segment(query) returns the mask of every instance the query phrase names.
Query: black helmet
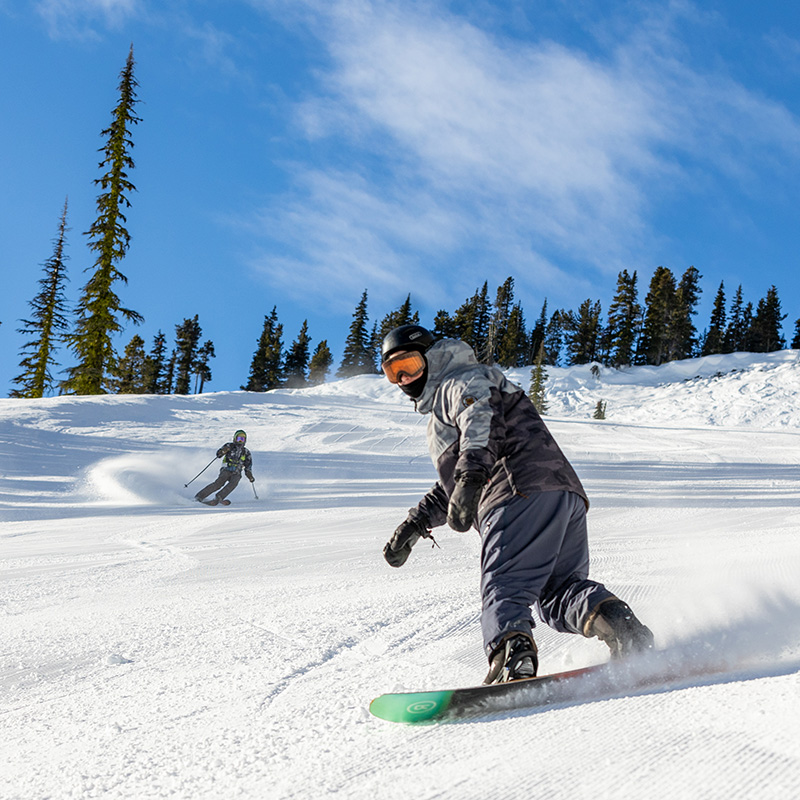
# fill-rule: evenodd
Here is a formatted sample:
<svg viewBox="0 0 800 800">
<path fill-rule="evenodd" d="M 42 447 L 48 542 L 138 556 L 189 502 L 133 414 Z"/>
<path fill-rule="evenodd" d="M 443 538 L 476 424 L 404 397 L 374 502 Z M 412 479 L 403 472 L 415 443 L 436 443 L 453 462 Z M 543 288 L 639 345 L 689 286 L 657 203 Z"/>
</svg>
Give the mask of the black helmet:
<svg viewBox="0 0 800 800">
<path fill-rule="evenodd" d="M 246 442 L 247 436 L 245 431 L 241 430 L 237 430 L 234 435 L 233 441 L 236 442 L 240 437 L 244 437 L 242 443 Z"/>
<path fill-rule="evenodd" d="M 383 339 L 381 352 L 383 361 L 394 352 L 401 350 L 414 350 L 424 353 L 435 343 L 436 339 L 430 331 L 419 325 L 413 324 L 405 324 L 391 330 Z"/>
</svg>

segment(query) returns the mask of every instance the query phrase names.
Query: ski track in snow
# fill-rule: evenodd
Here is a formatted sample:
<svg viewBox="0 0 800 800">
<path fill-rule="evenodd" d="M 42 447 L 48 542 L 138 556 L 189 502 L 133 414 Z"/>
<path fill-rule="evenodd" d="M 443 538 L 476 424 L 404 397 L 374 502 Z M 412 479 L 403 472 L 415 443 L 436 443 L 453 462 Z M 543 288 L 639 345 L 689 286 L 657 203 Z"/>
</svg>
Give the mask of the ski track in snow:
<svg viewBox="0 0 800 800">
<path fill-rule="evenodd" d="M 487 665 L 480 646 L 477 536 L 438 529 L 439 550 L 422 541 L 405 567 L 392 571 L 380 556 L 385 540 L 436 478 L 425 449 L 425 422 L 387 382 L 371 375 L 306 390 L 174 397 L 111 397 L 0 401 L 0 707 L 4 734 L 0 752 L 0 798 L 305 798 L 332 795 L 351 798 L 591 798 L 779 798 L 800 796 L 800 484 L 798 480 L 800 367 L 796 350 L 761 356 L 737 354 L 619 372 L 586 368 L 550 369 L 548 423 L 587 487 L 593 575 L 629 601 L 675 658 L 689 658 L 703 642 L 731 668 L 719 676 L 689 679 L 678 688 L 653 689 L 539 710 L 518 710 L 444 724 L 409 727 L 377 721 L 366 708 L 379 693 L 480 683 Z M 215 476 L 218 463 L 183 488 L 238 426 L 248 430 L 259 501 L 243 481 L 228 508 L 204 508 L 191 501 L 194 492 Z M 540 625 L 536 630 L 544 673 L 605 661 L 600 642 L 556 633 Z M 591 419 L 598 399 L 607 401 L 607 420 Z M 512 370 L 511 377 L 527 387 L 529 370 Z"/>
</svg>

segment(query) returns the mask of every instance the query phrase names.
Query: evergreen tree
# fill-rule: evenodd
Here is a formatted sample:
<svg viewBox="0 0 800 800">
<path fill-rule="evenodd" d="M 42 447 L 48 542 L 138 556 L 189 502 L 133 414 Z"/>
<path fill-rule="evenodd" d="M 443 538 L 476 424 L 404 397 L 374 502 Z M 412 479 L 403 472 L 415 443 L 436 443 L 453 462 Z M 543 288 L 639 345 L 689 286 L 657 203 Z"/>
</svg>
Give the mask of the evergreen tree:
<svg viewBox="0 0 800 800">
<path fill-rule="evenodd" d="M 528 349 L 528 353 L 525 359 L 526 363 L 533 363 L 538 354 L 540 345 L 544 342 L 547 325 L 547 300 L 545 299 L 542 306 L 539 317 L 530 334 Z"/>
<path fill-rule="evenodd" d="M 577 314 L 569 312 L 566 324 L 567 334 L 568 365 L 585 364 L 597 360 L 598 356 L 601 333 L 601 305 L 599 301 L 593 302 L 588 298 L 581 305 Z"/>
<path fill-rule="evenodd" d="M 439 310 L 434 317 L 434 325 L 432 333 L 436 339 L 449 338 L 458 338 L 456 327 L 454 320 L 446 310 Z"/>
<path fill-rule="evenodd" d="M 737 289 L 730 310 L 727 327 L 725 331 L 723 346 L 723 353 L 739 352 L 745 350 L 749 322 L 746 318 L 741 283 Z"/>
<path fill-rule="evenodd" d="M 190 391 L 191 378 L 196 360 L 202 331 L 197 314 L 191 319 L 185 319 L 180 325 L 176 325 L 176 345 L 177 353 L 175 387 L 175 394 L 187 395 Z"/>
<path fill-rule="evenodd" d="M 142 394 L 147 391 L 146 380 L 146 356 L 144 348 L 144 341 L 137 333 L 131 339 L 124 351 L 123 356 L 118 360 L 114 379 L 109 381 L 109 387 L 118 394 Z"/>
<path fill-rule="evenodd" d="M 246 385 L 241 388 L 247 391 L 262 392 L 279 387 L 283 380 L 281 361 L 283 346 L 282 339 L 283 325 L 278 322 L 276 307 L 273 307 L 271 314 L 265 317 L 262 332 L 255 352 L 251 362 L 250 374 Z"/>
<path fill-rule="evenodd" d="M 547 406 L 545 396 L 545 386 L 548 376 L 545 364 L 545 351 L 544 340 L 539 345 L 539 346 L 531 373 L 531 383 L 528 394 L 534 406 L 541 416 L 547 413 Z"/>
<path fill-rule="evenodd" d="M 160 329 L 154 338 L 153 346 L 146 360 L 145 367 L 145 391 L 149 394 L 169 394 L 171 389 L 171 382 L 167 385 L 166 376 L 167 366 L 165 361 L 166 351 L 166 337 Z"/>
<path fill-rule="evenodd" d="M 195 376 L 195 393 L 200 394 L 203 392 L 204 384 L 212 380 L 212 374 L 209 362 L 211 358 L 215 357 L 215 352 L 212 340 L 207 340 L 198 349 L 194 360 L 192 364 L 192 371 Z"/>
<path fill-rule="evenodd" d="M 781 314 L 781 306 L 776 287 L 772 285 L 768 291 L 766 297 L 759 300 L 749 331 L 749 349 L 753 352 L 771 352 L 785 348 L 785 340 L 781 333 L 782 323 L 786 316 Z"/>
<path fill-rule="evenodd" d="M 528 354 L 529 340 L 525 327 L 525 321 L 521 305 L 517 302 L 511 310 L 504 328 L 502 339 L 498 342 L 497 357 L 497 363 L 503 368 L 523 366 L 529 363 L 526 359 Z"/>
<path fill-rule="evenodd" d="M 176 349 L 173 349 L 169 360 L 166 369 L 163 384 L 163 394 L 172 394 L 174 389 L 174 382 L 176 366 L 178 354 Z"/>
<path fill-rule="evenodd" d="M 57 365 L 55 354 L 68 328 L 64 290 L 66 279 L 65 253 L 67 209 L 66 200 L 60 219 L 52 256 L 43 265 L 45 274 L 39 281 L 40 291 L 29 304 L 32 310 L 31 319 L 21 320 L 23 326 L 17 332 L 33 337 L 23 345 L 20 366 L 24 371 L 12 381 L 20 387 L 11 391 L 11 397 L 38 398 L 50 393 L 53 388 L 52 367 Z"/>
<path fill-rule="evenodd" d="M 284 364 L 285 384 L 288 388 L 301 388 L 308 385 L 308 374 L 310 356 L 309 349 L 311 340 L 308 334 L 308 323 L 305 319 L 299 333 L 287 352 Z"/>
<path fill-rule="evenodd" d="M 702 291 L 699 285 L 699 281 L 702 276 L 695 267 L 691 266 L 683 274 L 675 292 L 675 303 L 671 323 L 669 327 L 669 345 L 668 360 L 673 360 L 693 357 L 697 353 L 699 343 L 696 329 L 691 318 L 696 314 L 696 306 Z"/>
<path fill-rule="evenodd" d="M 676 303 L 675 296 L 676 288 L 673 274 L 667 267 L 659 266 L 655 271 L 651 281 L 649 291 L 645 299 L 646 308 L 642 336 L 640 341 L 641 353 L 640 360 L 649 365 L 659 365 L 669 359 L 671 348 L 671 332 Z"/>
<path fill-rule="evenodd" d="M 794 336 L 791 343 L 791 349 L 800 349 L 800 318 L 795 323 L 795 329 Z"/>
<path fill-rule="evenodd" d="M 498 287 L 493 312 L 491 313 L 487 335 L 485 361 L 490 364 L 495 363 L 500 363 L 500 352 L 501 344 L 505 338 L 509 318 L 511 313 L 514 295 L 514 281 L 512 277 L 508 277 L 504 283 Z"/>
<path fill-rule="evenodd" d="M 705 337 L 702 349 L 702 355 L 712 355 L 724 352 L 725 341 L 726 318 L 725 303 L 724 282 L 721 282 L 713 304 L 708 331 Z"/>
<path fill-rule="evenodd" d="M 120 316 L 127 322 L 140 323 L 143 318 L 135 311 L 122 307 L 114 288 L 115 282 L 127 283 L 127 278 L 116 267 L 129 249 L 130 236 L 124 225 L 127 220 L 121 209 L 131 206 L 127 196 L 136 189 L 128 176 L 128 170 L 133 169 L 131 127 L 141 121 L 134 113 L 137 82 L 134 77 L 133 46 L 121 73 L 118 104 L 114 110 L 111 126 L 101 133 L 106 139 L 100 168 L 106 170 L 102 177 L 94 181 L 103 190 L 97 199 L 98 217 L 88 231 L 89 248 L 97 254 L 93 274 L 84 288 L 77 307 L 78 318 L 73 332 L 67 336 L 68 345 L 78 361 L 77 365 L 69 369 L 64 389 L 77 394 L 103 394 L 106 390 L 107 376 L 114 373 L 116 358 L 112 337 L 123 329 Z"/>
<path fill-rule="evenodd" d="M 456 337 L 464 341 L 472 347 L 479 361 L 487 363 L 487 353 L 491 312 L 491 305 L 488 299 L 488 285 L 486 281 L 483 286 L 456 311 L 453 320 Z"/>
<path fill-rule="evenodd" d="M 634 360 L 637 340 L 641 330 L 642 318 L 642 309 L 638 301 L 637 282 L 638 278 L 636 270 L 631 274 L 624 270 L 618 274 L 616 292 L 609 307 L 607 323 L 607 341 L 608 361 L 612 367 L 630 366 Z"/>
<path fill-rule="evenodd" d="M 376 330 L 375 341 L 379 349 L 384 338 L 391 330 L 402 325 L 409 324 L 419 324 L 419 313 L 412 310 L 410 293 L 399 308 L 390 312 L 385 316 Z"/>
<path fill-rule="evenodd" d="M 375 359 L 373 352 L 372 337 L 368 334 L 367 327 L 368 318 L 367 309 L 367 291 L 365 290 L 353 314 L 353 318 L 345 344 L 342 363 L 337 373 L 337 377 L 351 377 L 356 375 L 376 373 Z"/>
<path fill-rule="evenodd" d="M 605 401 L 601 400 L 598 400 L 593 414 L 593 418 L 597 420 L 604 420 L 606 417 L 606 409 L 607 405 Z"/>
<path fill-rule="evenodd" d="M 562 310 L 558 310 L 551 315 L 545 330 L 544 343 L 545 359 L 545 363 L 552 366 L 558 366 L 560 362 L 562 348 L 564 343 L 565 325 L 565 321 L 568 317 L 567 313 Z"/>
<path fill-rule="evenodd" d="M 312 385 L 317 385 L 325 382 L 329 370 L 333 363 L 333 357 L 328 346 L 327 340 L 322 340 L 317 346 L 311 358 L 309 366 L 309 383 Z"/>
</svg>

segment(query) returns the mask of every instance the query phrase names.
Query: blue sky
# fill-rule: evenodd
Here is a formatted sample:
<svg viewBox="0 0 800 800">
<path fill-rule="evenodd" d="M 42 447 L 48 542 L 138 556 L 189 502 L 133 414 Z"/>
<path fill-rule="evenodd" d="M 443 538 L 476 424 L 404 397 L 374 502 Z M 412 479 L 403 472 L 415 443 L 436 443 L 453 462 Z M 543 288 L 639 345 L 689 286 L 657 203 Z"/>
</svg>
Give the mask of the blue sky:
<svg viewBox="0 0 800 800">
<path fill-rule="evenodd" d="M 313 345 L 326 338 L 338 362 L 355 305 L 367 288 L 371 321 L 379 320 L 410 293 L 425 325 L 441 307 L 453 311 L 486 280 L 492 291 L 510 275 L 531 324 L 547 297 L 549 308 L 576 308 L 585 298 L 600 299 L 605 313 L 620 269 L 638 270 L 642 300 L 655 267 L 665 264 L 678 275 L 693 264 L 703 276 L 697 328 L 706 327 L 714 294 L 724 279 L 729 300 L 738 284 L 755 305 L 773 283 L 779 288 L 788 339 L 800 314 L 800 224 L 800 18 L 792 2 L 596 2 L 592 0 L 379 2 L 372 0 L 185 0 L 0 0 L 0 231 L 3 290 L 0 301 L 0 393 L 6 394 L 17 369 L 22 338 L 16 332 L 49 255 L 65 197 L 69 196 L 69 299 L 74 304 L 92 261 L 83 233 L 94 220 L 98 155 L 129 46 L 134 45 L 141 123 L 133 130 L 136 192 L 127 215 L 132 247 L 120 267 L 130 282 L 118 288 L 124 304 L 145 316 L 145 324 L 125 330 L 119 349 L 138 331 L 149 347 L 159 327 L 173 339 L 175 324 L 195 314 L 217 350 L 210 390 L 236 389 L 245 381 L 264 317 L 276 305 L 288 346 L 307 317 Z"/>
</svg>

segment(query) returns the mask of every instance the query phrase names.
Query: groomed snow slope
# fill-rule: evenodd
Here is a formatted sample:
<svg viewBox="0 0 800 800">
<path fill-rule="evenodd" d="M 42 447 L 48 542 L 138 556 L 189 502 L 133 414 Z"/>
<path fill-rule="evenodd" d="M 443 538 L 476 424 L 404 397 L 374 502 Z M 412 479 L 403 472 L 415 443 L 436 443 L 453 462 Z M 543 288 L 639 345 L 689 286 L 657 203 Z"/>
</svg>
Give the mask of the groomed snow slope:
<svg viewBox="0 0 800 800">
<path fill-rule="evenodd" d="M 797 350 L 762 356 L 740 354 L 630 370 L 550 369 L 548 424 L 589 491 L 593 575 L 630 602 L 664 647 L 687 650 L 706 641 L 731 668 L 719 677 L 689 680 L 679 688 L 412 728 L 376 720 L 366 712 L 371 698 L 385 691 L 474 684 L 486 670 L 480 643 L 477 534 L 437 530 L 441 550 L 420 544 L 402 570 L 388 568 L 380 554 L 385 540 L 435 478 L 424 442 L 425 422 L 395 388 L 372 375 L 295 392 L 221 393 L 190 397 L 111 397 L 0 401 L 0 710 L 0 797 L 7 798 L 416 798 L 592 799 L 609 798 L 790 798 L 800 794 L 800 368 Z M 216 465 L 184 489 L 239 426 L 248 430 L 259 500 L 243 481 L 228 508 L 199 507 L 190 497 L 216 473 Z M 537 627 L 542 673 L 604 661 L 603 644 Z M 608 403 L 605 422 L 590 418 L 599 399 Z M 530 370 L 513 370 L 511 376 L 527 387 Z"/>
</svg>

